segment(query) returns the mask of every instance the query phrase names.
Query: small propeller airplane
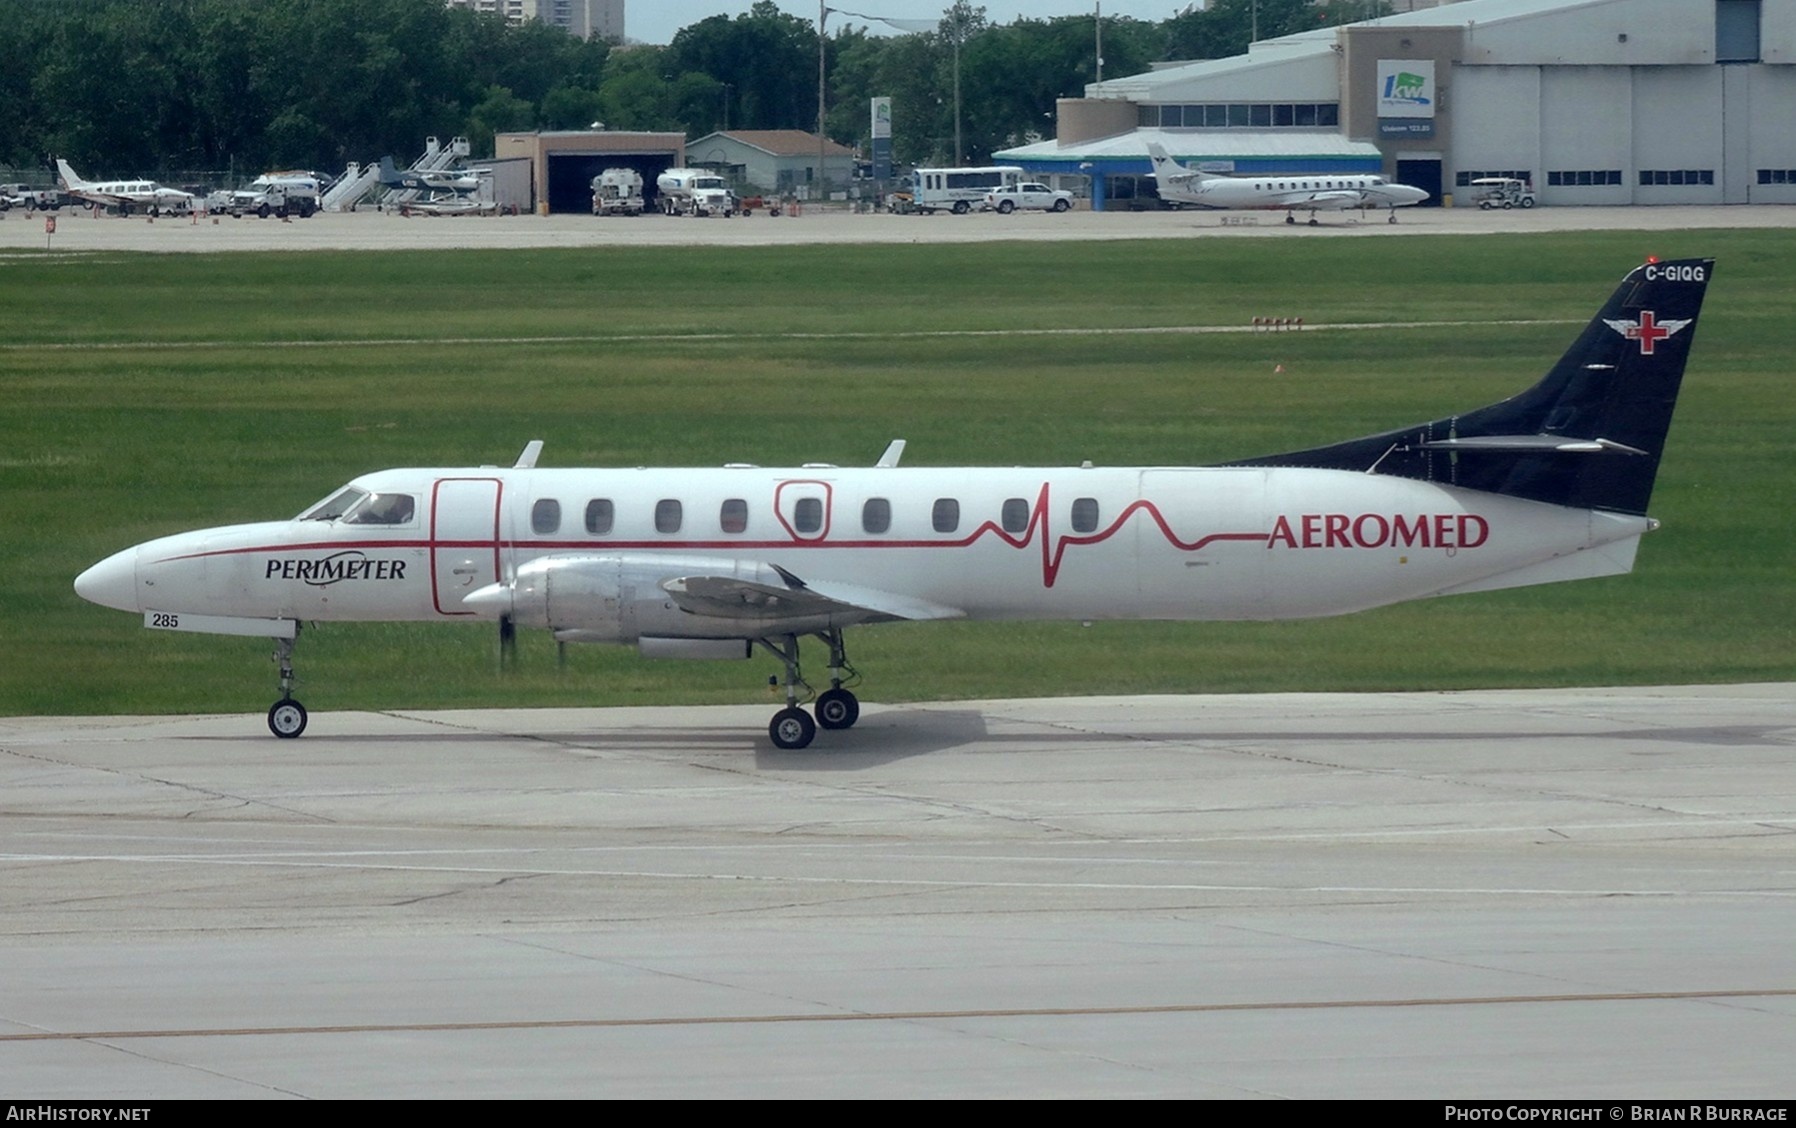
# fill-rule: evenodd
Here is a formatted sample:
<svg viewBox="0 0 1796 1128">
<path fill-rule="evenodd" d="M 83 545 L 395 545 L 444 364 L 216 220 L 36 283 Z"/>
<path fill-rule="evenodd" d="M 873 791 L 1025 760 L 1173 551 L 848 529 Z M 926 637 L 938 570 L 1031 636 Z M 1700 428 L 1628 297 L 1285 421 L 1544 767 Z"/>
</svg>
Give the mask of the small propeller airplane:
<svg viewBox="0 0 1796 1128">
<path fill-rule="evenodd" d="M 497 210 L 493 201 L 476 199 L 482 175 L 490 175 L 490 169 L 397 170 L 390 156 L 382 157 L 379 168 L 380 182 L 396 194 L 391 200 L 403 214 L 450 215 L 488 213 Z"/>
<path fill-rule="evenodd" d="M 463 194 L 475 191 L 479 185 L 479 174 L 488 170 L 479 169 L 473 170 L 450 169 L 440 170 L 399 170 L 394 166 L 391 156 L 385 156 L 380 163 L 380 183 L 391 188 L 441 193 L 448 192 Z"/>
<path fill-rule="evenodd" d="M 873 467 L 539 469 L 540 440 L 529 443 L 513 467 L 392 469 L 359 477 L 290 520 L 202 529 L 127 547 L 81 573 L 74 588 L 87 601 L 142 614 L 145 627 L 273 638 L 281 694 L 266 718 L 275 736 L 299 737 L 308 713 L 292 696 L 294 644 L 302 622 L 497 620 L 502 640 L 522 625 L 550 630 L 559 641 L 634 644 L 645 656 L 746 659 L 759 647 L 782 665 L 785 704 L 768 726 L 776 747 L 802 749 L 823 729 L 848 729 L 861 712 L 843 639 L 846 628 L 893 620 L 1271 620 L 1336 615 L 1418 598 L 1621 574 L 1631 571 L 1640 537 L 1658 526 L 1646 511 L 1714 260 L 1686 259 L 1636 267 L 1548 373 L 1526 391 L 1493 405 L 1330 446 L 1218 465 L 1189 467 L 899 468 L 904 442 L 896 439 Z M 798 642 L 811 635 L 828 647 L 829 684 L 806 713 Z"/>
<path fill-rule="evenodd" d="M 1178 165 L 1158 142 L 1148 144 L 1159 195 L 1163 200 L 1217 209 L 1285 210 L 1287 224 L 1296 224 L 1295 211 L 1309 211 L 1308 225 L 1317 226 L 1316 211 L 1389 208 L 1389 223 L 1396 223 L 1395 208 L 1422 203 L 1430 194 L 1422 189 L 1391 182 L 1379 174 L 1298 174 L 1271 176 L 1233 177 L 1208 174 Z"/>
<path fill-rule="evenodd" d="M 64 190 L 70 195 L 94 204 L 117 209 L 121 215 L 128 215 L 135 208 L 153 217 L 165 212 L 183 212 L 193 210 L 195 196 L 191 193 L 161 186 L 149 180 L 131 180 L 91 182 L 79 177 L 65 159 L 56 162 Z"/>
</svg>

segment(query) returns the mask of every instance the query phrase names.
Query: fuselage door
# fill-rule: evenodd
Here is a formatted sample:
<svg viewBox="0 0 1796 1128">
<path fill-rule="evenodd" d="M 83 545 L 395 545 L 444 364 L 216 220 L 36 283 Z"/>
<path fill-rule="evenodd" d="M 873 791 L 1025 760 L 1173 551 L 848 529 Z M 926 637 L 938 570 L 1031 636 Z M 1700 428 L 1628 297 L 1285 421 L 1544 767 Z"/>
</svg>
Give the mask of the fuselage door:
<svg viewBox="0 0 1796 1128">
<path fill-rule="evenodd" d="M 460 603 L 465 595 L 481 587 L 498 582 L 502 576 L 501 541 L 502 484 L 498 479 L 484 478 L 438 479 L 429 498 L 431 530 L 430 546 L 434 608 L 439 615 L 472 616 Z"/>
</svg>

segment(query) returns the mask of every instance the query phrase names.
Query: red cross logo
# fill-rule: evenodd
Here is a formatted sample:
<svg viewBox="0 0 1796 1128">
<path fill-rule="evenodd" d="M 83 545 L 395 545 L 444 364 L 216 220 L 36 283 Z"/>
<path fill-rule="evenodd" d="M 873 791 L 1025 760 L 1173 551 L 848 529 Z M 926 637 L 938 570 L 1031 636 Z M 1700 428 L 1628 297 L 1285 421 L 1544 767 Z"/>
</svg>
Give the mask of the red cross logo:
<svg viewBox="0 0 1796 1128">
<path fill-rule="evenodd" d="M 1673 335 L 1691 323 L 1691 319 L 1672 319 L 1662 323 L 1658 322 L 1655 312 L 1650 310 L 1642 310 L 1637 323 L 1620 320 L 1605 320 L 1605 323 L 1628 340 L 1639 342 L 1640 354 L 1649 356 L 1654 354 L 1654 347 L 1657 342 Z"/>
<path fill-rule="evenodd" d="M 1638 325 L 1631 328 L 1624 334 L 1630 339 L 1637 339 L 1640 343 L 1641 355 L 1653 355 L 1655 342 L 1669 336 L 1671 331 L 1656 324 L 1656 318 L 1653 311 L 1648 310 L 1641 313 Z"/>
</svg>

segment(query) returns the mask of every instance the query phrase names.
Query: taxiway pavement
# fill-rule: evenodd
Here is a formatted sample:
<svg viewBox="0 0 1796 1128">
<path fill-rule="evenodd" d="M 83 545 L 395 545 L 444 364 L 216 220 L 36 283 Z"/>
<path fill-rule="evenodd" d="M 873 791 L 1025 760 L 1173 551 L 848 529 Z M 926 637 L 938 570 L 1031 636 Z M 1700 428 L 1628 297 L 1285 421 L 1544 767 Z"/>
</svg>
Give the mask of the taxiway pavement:
<svg viewBox="0 0 1796 1128">
<path fill-rule="evenodd" d="M 1153 697 L 868 706 L 857 728 L 784 753 L 765 740 L 766 707 L 314 714 L 305 738 L 277 742 L 255 716 L 0 719 L 0 1091 L 16 1098 L 745 1097 L 1790 1098 L 1796 1037 L 1796 686 L 1764 685 L 1414 694 Z"/>
<path fill-rule="evenodd" d="M 1475 208 L 1403 208 L 1395 225 L 1380 214 L 1322 213 L 1318 227 L 1287 226 L 1279 213 L 1182 211 L 1037 213 L 904 216 L 830 208 L 792 217 L 691 218 L 586 216 L 410 217 L 378 212 L 324 213 L 302 220 L 165 217 L 106 217 L 67 208 L 58 214 L 55 235 L 46 235 L 42 215 L 10 212 L 0 222 L 0 250 L 203 252 L 295 250 L 506 249 L 615 246 L 950 243 L 1013 241 L 1080 241 L 1125 239 L 1358 237 L 1589 230 L 1662 230 L 1796 227 L 1796 206 L 1739 205 L 1639 207 L 1541 207 L 1524 211 L 1485 211 Z"/>
</svg>

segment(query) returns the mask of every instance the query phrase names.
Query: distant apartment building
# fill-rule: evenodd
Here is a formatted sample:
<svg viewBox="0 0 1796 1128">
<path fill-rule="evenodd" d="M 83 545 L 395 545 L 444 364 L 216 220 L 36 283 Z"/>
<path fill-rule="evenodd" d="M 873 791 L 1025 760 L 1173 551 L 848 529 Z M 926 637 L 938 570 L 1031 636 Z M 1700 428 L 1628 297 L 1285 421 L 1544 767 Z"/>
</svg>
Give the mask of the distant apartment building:
<svg viewBox="0 0 1796 1128">
<path fill-rule="evenodd" d="M 616 42 L 624 38 L 626 0 L 444 0 L 450 6 L 469 8 L 481 12 L 502 15 L 509 23 L 518 24 L 534 19 L 561 28 L 569 33 L 586 39 L 599 38 Z"/>
</svg>

